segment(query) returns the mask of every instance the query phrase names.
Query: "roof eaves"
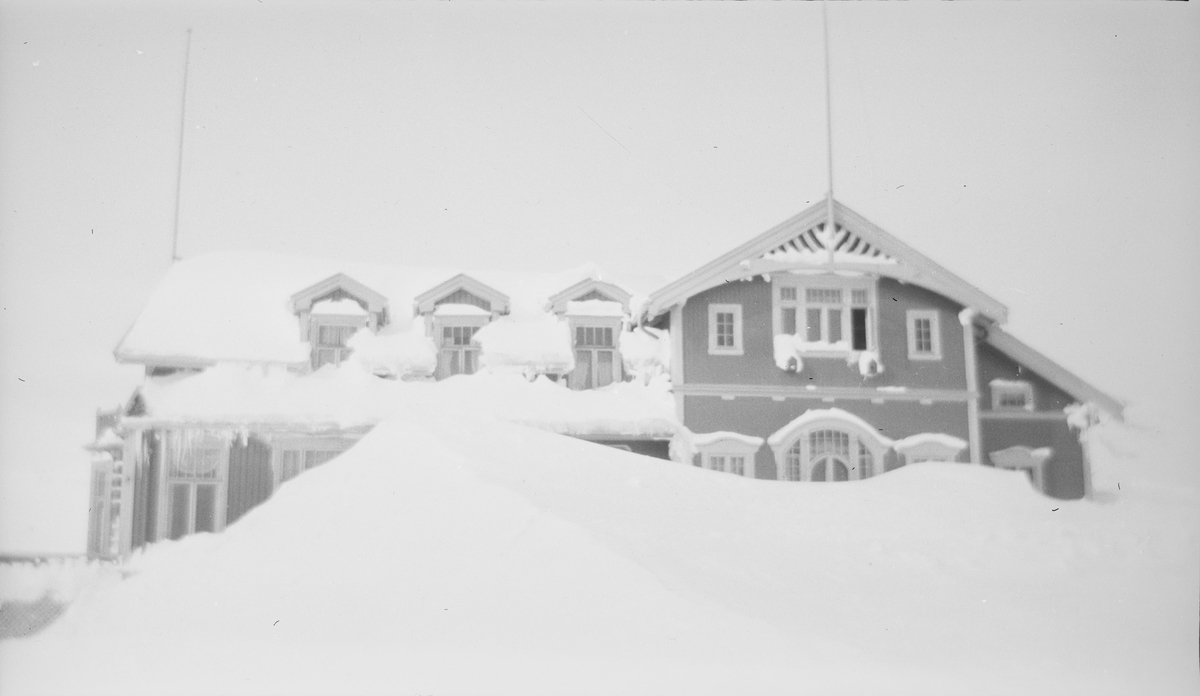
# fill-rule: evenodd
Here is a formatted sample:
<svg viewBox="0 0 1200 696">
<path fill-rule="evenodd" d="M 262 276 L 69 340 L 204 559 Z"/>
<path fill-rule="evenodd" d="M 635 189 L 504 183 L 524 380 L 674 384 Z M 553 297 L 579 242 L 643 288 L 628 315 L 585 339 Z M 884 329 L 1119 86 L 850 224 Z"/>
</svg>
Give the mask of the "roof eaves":
<svg viewBox="0 0 1200 696">
<path fill-rule="evenodd" d="M 1119 420 L 1123 419 L 1124 404 L 1096 388 L 1065 368 L 997 326 L 988 327 L 986 342 L 1047 380 L 1081 402 L 1092 402 Z"/>
</svg>

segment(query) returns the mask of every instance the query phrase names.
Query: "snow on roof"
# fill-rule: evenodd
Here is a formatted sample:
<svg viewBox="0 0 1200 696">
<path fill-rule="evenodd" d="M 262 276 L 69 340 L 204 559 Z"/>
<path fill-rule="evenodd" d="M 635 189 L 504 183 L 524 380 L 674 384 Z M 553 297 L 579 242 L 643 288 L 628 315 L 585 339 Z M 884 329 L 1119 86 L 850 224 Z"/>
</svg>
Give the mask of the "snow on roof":
<svg viewBox="0 0 1200 696">
<path fill-rule="evenodd" d="M 298 375 L 282 368 L 221 364 L 195 374 L 146 382 L 141 391 L 147 415 L 125 420 L 126 424 L 186 425 L 241 429 L 271 429 L 346 430 L 370 428 L 397 410 L 424 411 L 433 408 L 485 414 L 504 420 L 576 436 L 613 436 L 669 438 L 679 430 L 668 385 L 664 379 L 649 384 L 621 383 L 599 390 L 573 391 L 542 377 L 532 382 L 521 376 L 509 374 L 480 374 L 455 377 L 437 382 L 410 382 L 380 379 L 350 363 L 338 368 L 325 368 L 309 375 Z"/>
<path fill-rule="evenodd" d="M 586 300 L 584 301 L 571 301 L 567 302 L 566 314 L 573 316 L 622 317 L 626 314 L 621 302 L 600 300 Z"/>
<path fill-rule="evenodd" d="M 872 426 L 861 418 L 842 409 L 836 408 L 827 409 L 810 409 L 768 437 L 767 442 L 773 447 L 779 447 L 788 441 L 796 431 L 808 425 L 824 420 L 833 420 L 851 424 L 870 435 L 881 444 L 891 446 L 892 440 L 882 435 Z"/>
<path fill-rule="evenodd" d="M 963 439 L 946 434 L 938 433 L 921 433 L 896 440 L 893 444 L 894 449 L 902 454 L 919 447 L 932 444 L 940 445 L 950 449 L 961 451 L 967 447 L 968 443 Z"/>
<path fill-rule="evenodd" d="M 311 314 L 324 315 L 341 315 L 366 316 L 368 313 L 359 303 L 351 299 L 346 298 L 338 300 L 324 300 L 313 304 L 311 310 Z"/>
<path fill-rule="evenodd" d="M 436 316 L 490 316 L 491 312 L 478 306 L 466 304 L 444 303 L 436 307 L 433 313 Z"/>
<path fill-rule="evenodd" d="M 309 346 L 301 340 L 297 318 L 289 309 L 294 293 L 341 273 L 388 298 L 390 323 L 403 331 L 412 324 L 411 308 L 415 297 L 460 272 L 460 268 L 408 267 L 244 251 L 223 251 L 180 261 L 169 269 L 114 352 L 121 362 L 187 366 L 201 366 L 223 361 L 301 365 L 309 360 Z M 593 263 L 558 272 L 469 271 L 470 276 L 507 294 L 511 299 L 510 316 L 518 319 L 544 316 L 547 299 L 583 279 L 594 277 L 599 271 Z M 645 294 L 651 287 L 641 278 L 642 285 L 629 288 Z"/>
<path fill-rule="evenodd" d="M 482 347 L 482 359 L 484 366 L 491 368 L 528 368 L 543 372 L 557 373 L 568 372 L 574 368 L 573 348 L 568 324 L 551 315 L 538 317 L 522 321 L 510 318 L 502 318 L 480 328 L 475 335 L 475 341 Z"/>
<path fill-rule="evenodd" d="M 693 434 L 692 439 L 693 444 L 701 446 L 707 446 L 725 440 L 733 440 L 751 446 L 758 447 L 763 444 L 764 439 L 760 437 L 755 437 L 729 431 L 717 431 L 712 433 Z"/>
</svg>

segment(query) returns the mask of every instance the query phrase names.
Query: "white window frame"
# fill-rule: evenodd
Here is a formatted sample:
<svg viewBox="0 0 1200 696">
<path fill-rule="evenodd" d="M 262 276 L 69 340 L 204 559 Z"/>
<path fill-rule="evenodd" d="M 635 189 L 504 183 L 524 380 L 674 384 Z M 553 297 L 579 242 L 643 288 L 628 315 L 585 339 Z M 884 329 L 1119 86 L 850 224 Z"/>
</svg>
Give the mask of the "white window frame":
<svg viewBox="0 0 1200 696">
<path fill-rule="evenodd" d="M 328 314 L 310 316 L 310 325 L 309 336 L 311 348 L 311 356 L 310 361 L 311 369 L 316 370 L 328 363 L 338 366 L 348 358 L 353 351 L 347 347 L 324 346 L 320 342 L 320 328 L 325 327 L 350 327 L 360 330 L 368 325 L 368 318 L 363 316 Z M 334 350 L 334 361 L 324 363 L 320 362 L 320 354 L 322 350 Z"/>
<path fill-rule="evenodd" d="M 743 331 L 743 313 L 741 304 L 708 304 L 708 354 L 713 355 L 721 355 L 740 356 L 744 354 Z M 733 313 L 733 346 L 718 346 L 717 317 L 721 313 Z"/>
<path fill-rule="evenodd" d="M 811 450 L 810 434 L 816 431 L 831 430 L 846 434 L 849 438 L 848 453 L 848 480 L 852 481 L 877 476 L 883 472 L 886 454 L 891 447 L 891 441 L 887 440 L 858 422 L 849 418 L 825 417 L 808 423 L 797 431 L 787 432 L 793 425 L 786 426 L 769 440 L 775 457 L 778 480 L 785 481 L 795 480 L 811 481 L 814 463 Z M 799 479 L 791 478 L 789 470 L 789 455 L 794 445 L 799 445 Z M 871 471 L 869 476 L 863 476 L 860 459 L 860 444 L 871 456 Z M 776 438 L 786 433 L 786 438 Z"/>
<path fill-rule="evenodd" d="M 700 455 L 700 466 L 706 469 L 728 473 L 733 473 L 731 458 L 740 457 L 744 459 L 743 472 L 739 475 L 749 478 L 755 478 L 755 457 L 763 442 L 762 438 L 750 438 L 758 444 L 733 437 L 720 437 L 709 442 L 697 443 L 697 449 Z"/>
<path fill-rule="evenodd" d="M 906 310 L 906 323 L 908 356 L 909 360 L 942 360 L 942 353 L 940 323 L 940 314 L 937 310 L 926 309 L 922 310 Z M 931 351 L 918 351 L 916 331 L 917 320 L 928 320 L 930 325 L 930 337 Z"/>
<path fill-rule="evenodd" d="M 795 310 L 795 336 L 807 343 L 807 313 L 810 308 L 821 308 L 821 340 L 827 341 L 831 333 L 829 325 L 830 319 L 828 309 L 837 308 L 841 310 L 841 341 L 846 343 L 847 348 L 816 351 L 806 351 L 805 355 L 815 357 L 843 357 L 848 354 L 877 349 L 877 319 L 878 315 L 877 284 L 874 279 L 825 275 L 813 276 L 800 276 L 787 274 L 774 277 L 772 282 L 773 318 L 773 335 L 785 334 L 783 315 L 787 309 Z M 853 348 L 853 330 L 852 311 L 856 308 L 866 308 L 866 348 Z M 831 303 L 809 303 L 806 289 L 836 289 L 841 291 L 841 301 L 836 306 Z M 853 296 L 855 290 L 866 292 L 866 304 L 854 303 Z M 785 288 L 795 292 L 795 299 L 783 299 Z"/>
<path fill-rule="evenodd" d="M 1030 412 L 1035 410 L 1034 391 L 1032 384 L 1026 381 L 1016 381 L 994 380 L 989 383 L 992 399 L 992 410 L 996 411 L 1017 412 Z M 1019 407 L 1002 404 L 1002 399 L 1005 395 L 1020 394 L 1026 399 L 1024 405 Z"/>
</svg>

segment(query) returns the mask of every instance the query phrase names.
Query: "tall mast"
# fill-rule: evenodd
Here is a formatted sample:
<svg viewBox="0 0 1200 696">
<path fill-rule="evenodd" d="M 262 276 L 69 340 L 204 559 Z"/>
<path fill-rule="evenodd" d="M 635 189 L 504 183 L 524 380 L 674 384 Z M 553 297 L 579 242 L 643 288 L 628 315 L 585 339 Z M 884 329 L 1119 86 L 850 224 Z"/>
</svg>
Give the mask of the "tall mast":
<svg viewBox="0 0 1200 696">
<path fill-rule="evenodd" d="M 834 215 L 834 191 L 832 129 L 830 52 L 827 10 L 827 0 L 822 1 L 822 12 L 824 48 L 825 86 L 826 120 L 827 130 L 827 168 L 828 186 L 826 215 L 827 219 L 827 239 L 832 241 L 834 232 L 836 231 Z M 828 251 L 828 262 L 833 264 L 833 246 L 831 242 Z"/>
<path fill-rule="evenodd" d="M 179 260 L 177 249 L 179 227 L 182 174 L 186 120 L 186 111 L 188 76 L 190 65 L 190 50 L 192 30 L 189 26 L 187 33 L 181 109 L 180 114 L 180 121 L 175 200 L 174 223 L 171 256 L 172 263 Z"/>
</svg>

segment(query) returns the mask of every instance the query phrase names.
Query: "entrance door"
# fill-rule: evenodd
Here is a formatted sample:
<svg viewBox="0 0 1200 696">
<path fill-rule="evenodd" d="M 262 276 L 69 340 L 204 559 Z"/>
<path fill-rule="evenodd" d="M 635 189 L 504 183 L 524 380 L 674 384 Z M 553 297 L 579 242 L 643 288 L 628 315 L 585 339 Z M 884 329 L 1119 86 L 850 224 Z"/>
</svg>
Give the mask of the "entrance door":
<svg viewBox="0 0 1200 696">
<path fill-rule="evenodd" d="M 845 481 L 849 480 L 849 470 L 847 464 L 839 458 L 831 456 L 826 456 L 816 461 L 812 467 L 811 481 Z M 832 474 L 832 478 L 828 477 Z"/>
</svg>

